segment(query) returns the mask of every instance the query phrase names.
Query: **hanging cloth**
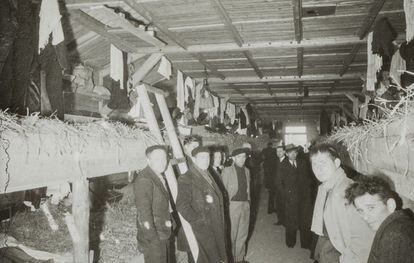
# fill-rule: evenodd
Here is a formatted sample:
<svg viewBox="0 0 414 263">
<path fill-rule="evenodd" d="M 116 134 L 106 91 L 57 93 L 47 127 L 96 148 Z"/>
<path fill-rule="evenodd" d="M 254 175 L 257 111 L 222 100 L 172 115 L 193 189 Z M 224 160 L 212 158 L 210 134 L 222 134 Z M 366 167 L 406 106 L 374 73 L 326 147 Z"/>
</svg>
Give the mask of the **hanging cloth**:
<svg viewBox="0 0 414 263">
<path fill-rule="evenodd" d="M 377 78 L 376 73 L 381 69 L 382 65 L 382 58 L 377 54 L 373 54 L 372 49 L 372 44 L 373 34 L 372 32 L 368 34 L 367 43 L 367 57 L 368 55 L 367 61 L 368 59 L 367 66 L 367 72 L 366 87 L 367 91 L 374 91 L 375 89 L 375 85 L 377 81 Z"/>
<path fill-rule="evenodd" d="M 395 52 L 392 58 L 390 68 L 390 75 L 400 86 L 401 82 L 401 75 L 405 72 L 401 72 L 406 70 L 406 64 L 405 60 L 402 57 L 399 51 L 398 51 L 396 52 Z"/>
<path fill-rule="evenodd" d="M 214 116 L 217 116 L 219 112 L 220 104 L 219 98 L 215 96 L 213 96 L 214 112 Z"/>
<path fill-rule="evenodd" d="M 229 98 L 227 97 L 223 97 L 225 98 L 220 98 L 220 119 L 223 124 L 224 120 L 224 115 L 227 110 L 228 105 L 227 102 Z M 227 111 L 227 113 L 229 116 L 230 117 L 229 113 Z"/>
<path fill-rule="evenodd" d="M 200 113 L 200 106 L 201 92 L 203 88 L 203 83 L 201 82 L 196 86 L 195 91 L 195 99 L 194 112 L 193 117 L 194 115 L 194 119 L 197 119 Z"/>
<path fill-rule="evenodd" d="M 110 49 L 110 76 L 115 82 L 119 81 L 120 85 L 119 86 L 122 91 L 124 88 L 124 65 L 123 52 L 120 50 L 115 46 L 111 44 Z"/>
<path fill-rule="evenodd" d="M 171 63 L 168 59 L 163 56 L 162 56 L 160 64 L 158 70 L 156 71 L 167 79 L 170 80 L 171 76 Z"/>
<path fill-rule="evenodd" d="M 38 53 L 40 54 L 41 49 L 45 48 L 48 43 L 50 34 L 52 34 L 52 44 L 56 46 L 64 40 L 64 36 L 61 21 L 61 15 L 59 11 L 59 5 L 57 0 L 42 0 L 39 16 L 40 17 L 39 26 L 39 32 Z"/>
<path fill-rule="evenodd" d="M 190 99 L 190 95 L 191 95 L 191 99 L 195 100 L 195 88 L 194 81 L 190 78 L 192 77 L 187 77 L 185 80 L 184 86 L 186 87 L 185 91 L 185 95 L 186 101 L 187 103 Z"/>
<path fill-rule="evenodd" d="M 203 91 L 205 92 L 201 92 L 200 102 L 199 107 L 202 109 L 211 109 L 213 106 L 214 108 L 213 101 L 211 94 L 206 90 Z"/>
<path fill-rule="evenodd" d="M 404 0 L 404 7 L 406 22 L 406 38 L 407 42 L 409 42 L 414 39 L 414 15 L 413 17 L 414 11 L 414 0 Z"/>
<path fill-rule="evenodd" d="M 227 103 L 226 110 L 226 112 L 229 118 L 230 118 L 231 124 L 233 124 L 236 118 L 236 109 L 235 105 L 231 103 Z"/>
<path fill-rule="evenodd" d="M 177 70 L 177 84 L 176 88 L 177 98 L 177 108 L 179 108 L 181 112 L 184 112 L 185 108 L 185 90 L 183 80 L 183 73 L 179 70 Z"/>
<path fill-rule="evenodd" d="M 241 109 L 245 116 L 246 121 L 246 125 L 247 127 L 250 123 L 250 117 L 248 112 L 246 108 L 246 106 L 241 106 Z"/>
</svg>

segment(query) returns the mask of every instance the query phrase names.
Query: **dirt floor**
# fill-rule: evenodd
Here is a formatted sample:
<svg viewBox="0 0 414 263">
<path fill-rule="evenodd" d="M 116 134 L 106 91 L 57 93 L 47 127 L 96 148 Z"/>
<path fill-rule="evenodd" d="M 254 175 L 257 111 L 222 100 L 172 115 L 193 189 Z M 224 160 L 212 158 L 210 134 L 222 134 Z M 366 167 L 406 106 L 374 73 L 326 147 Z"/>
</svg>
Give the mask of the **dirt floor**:
<svg viewBox="0 0 414 263">
<path fill-rule="evenodd" d="M 299 235 L 297 238 L 297 245 L 293 248 L 288 248 L 285 244 L 285 232 L 284 227 L 273 225 L 278 220 L 275 214 L 267 215 L 267 204 L 268 197 L 267 195 L 267 190 L 261 197 L 256 225 L 254 231 L 250 240 L 246 259 L 251 263 L 311 263 L 314 261 L 309 258 L 310 254 L 309 250 L 302 249 L 300 246 Z"/>
</svg>

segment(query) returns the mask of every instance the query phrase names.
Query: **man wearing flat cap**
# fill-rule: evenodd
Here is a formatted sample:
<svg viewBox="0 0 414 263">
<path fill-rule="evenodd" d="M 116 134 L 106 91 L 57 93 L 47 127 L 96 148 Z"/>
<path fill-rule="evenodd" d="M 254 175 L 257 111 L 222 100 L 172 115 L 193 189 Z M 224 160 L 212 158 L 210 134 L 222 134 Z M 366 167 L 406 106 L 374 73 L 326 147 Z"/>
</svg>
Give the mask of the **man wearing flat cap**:
<svg viewBox="0 0 414 263">
<path fill-rule="evenodd" d="M 158 263 L 163 263 L 172 262 L 169 257 L 170 251 L 169 247 L 172 230 L 172 225 L 170 211 L 170 199 L 164 173 L 167 167 L 168 162 L 167 151 L 164 145 L 155 145 L 147 148 L 145 153 L 147 158 L 148 166 L 138 173 L 132 183 L 134 191 L 136 208 L 137 208 L 137 238 L 139 251 L 144 254 L 145 262 Z"/>
<path fill-rule="evenodd" d="M 199 146 L 192 150 L 193 161 L 194 165 L 190 166 L 188 171 L 178 178 L 178 194 L 176 202 L 177 210 L 191 226 L 198 244 L 199 252 L 197 263 L 213 263 L 227 262 L 225 243 L 224 210 L 223 199 L 220 189 L 211 175 L 208 170 L 210 163 L 210 153 L 208 147 Z M 190 248 L 186 248 L 187 253 Z"/>
<path fill-rule="evenodd" d="M 295 246 L 296 242 L 296 233 L 298 229 L 300 233 L 301 248 L 311 249 L 311 234 L 310 230 L 311 226 L 313 207 L 312 190 L 312 180 L 306 165 L 303 160 L 297 158 L 298 152 L 298 147 L 292 144 L 289 144 L 285 147 L 287 159 L 278 166 L 277 174 L 281 176 L 277 176 L 278 184 L 281 186 L 284 203 L 284 222 L 286 236 L 285 237 L 286 245 L 291 248 Z"/>
<path fill-rule="evenodd" d="M 250 149 L 246 148 L 237 148 L 233 150 L 231 155 L 233 160 L 233 164 L 223 170 L 222 177 L 223 183 L 227 191 L 230 202 L 229 208 L 229 212 L 231 224 L 231 236 L 233 257 L 236 262 L 247 262 L 244 260 L 246 253 L 246 242 L 248 235 L 250 216 L 250 175 L 249 170 L 245 167 L 245 163 L 248 153 L 250 153 Z"/>
</svg>

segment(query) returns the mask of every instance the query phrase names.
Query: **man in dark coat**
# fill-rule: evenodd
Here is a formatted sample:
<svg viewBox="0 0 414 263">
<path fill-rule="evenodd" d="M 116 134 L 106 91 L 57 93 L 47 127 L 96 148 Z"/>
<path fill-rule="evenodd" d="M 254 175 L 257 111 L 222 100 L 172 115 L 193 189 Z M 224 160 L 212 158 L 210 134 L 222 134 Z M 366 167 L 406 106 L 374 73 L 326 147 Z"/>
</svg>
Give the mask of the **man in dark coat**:
<svg viewBox="0 0 414 263">
<path fill-rule="evenodd" d="M 145 169 L 139 172 L 132 183 L 135 197 L 135 202 L 137 209 L 137 237 L 139 250 L 144 254 L 145 262 L 158 263 L 163 263 L 172 262 L 169 258 L 169 248 L 172 225 L 170 211 L 170 199 L 165 178 L 163 174 L 167 166 L 168 162 L 166 148 L 161 145 L 156 145 L 147 148 L 146 153 L 148 165 Z"/>
<path fill-rule="evenodd" d="M 268 190 L 269 192 L 268 205 L 268 214 L 270 214 L 276 212 L 276 203 L 275 205 L 276 200 L 275 191 L 276 193 L 275 187 L 274 178 L 276 174 L 276 166 L 277 158 L 276 151 L 273 147 L 273 143 L 269 141 L 266 148 L 262 150 L 263 169 L 264 173 L 265 186 Z"/>
<path fill-rule="evenodd" d="M 285 159 L 278 168 L 278 174 L 282 175 L 278 179 L 282 189 L 283 189 L 283 198 L 285 202 L 285 216 L 284 225 L 286 229 L 286 245 L 293 248 L 296 243 L 296 231 L 299 230 L 302 248 L 310 248 L 311 242 L 311 234 L 310 229 L 312 217 L 311 179 L 306 166 L 303 160 L 297 159 L 297 148 L 292 144 L 286 145 L 286 154 L 288 158 Z"/>
<path fill-rule="evenodd" d="M 357 181 L 349 186 L 346 191 L 346 197 L 349 202 L 354 204 L 361 216 L 376 233 L 371 248 L 368 260 L 368 263 L 408 263 L 414 262 L 414 219 L 411 210 L 397 210 L 396 193 L 392 191 L 390 186 L 387 181 L 380 177 L 376 176 L 372 177 L 368 177 L 361 178 Z"/>
<path fill-rule="evenodd" d="M 210 162 L 210 154 L 208 148 L 199 146 L 192 151 L 194 165 L 190 166 L 188 171 L 178 178 L 178 194 L 176 204 L 177 210 L 190 224 L 194 233 L 199 249 L 198 258 L 194 261 L 198 263 L 226 262 L 225 236 L 224 223 L 224 213 L 223 198 L 219 188 L 208 170 Z"/>
<path fill-rule="evenodd" d="M 274 179 L 275 199 L 275 206 L 278 219 L 278 221 L 275 225 L 279 225 L 283 224 L 284 218 L 284 209 L 285 207 L 283 197 L 283 188 L 280 184 L 280 179 L 281 175 L 278 171 L 278 167 L 282 164 L 286 157 L 285 147 L 282 145 L 276 147 L 276 154 L 277 156 L 275 162 L 275 175 Z"/>
</svg>

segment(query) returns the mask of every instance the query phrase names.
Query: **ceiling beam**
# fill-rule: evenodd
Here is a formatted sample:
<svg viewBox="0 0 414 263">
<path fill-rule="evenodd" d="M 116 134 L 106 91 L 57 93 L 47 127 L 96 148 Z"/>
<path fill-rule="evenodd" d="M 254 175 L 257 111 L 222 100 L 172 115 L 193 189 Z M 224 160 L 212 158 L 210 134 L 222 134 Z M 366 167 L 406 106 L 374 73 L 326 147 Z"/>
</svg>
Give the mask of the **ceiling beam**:
<svg viewBox="0 0 414 263">
<path fill-rule="evenodd" d="M 375 0 L 371 6 L 371 7 L 368 14 L 365 18 L 357 34 L 360 39 L 364 39 L 368 33 L 370 29 L 376 18 L 380 12 L 385 2 L 385 0 Z M 340 73 L 341 76 L 345 74 L 354 60 L 359 50 L 362 46 L 362 43 L 354 43 L 351 51 L 345 59 L 343 63 L 343 67 Z"/>
<path fill-rule="evenodd" d="M 303 64 L 304 52 L 304 48 L 298 48 L 297 51 L 297 69 L 298 75 L 300 78 L 303 74 Z"/>
<path fill-rule="evenodd" d="M 65 0 L 65 4 L 67 9 L 74 9 L 89 8 L 97 6 L 106 5 L 112 5 L 110 6 L 123 4 L 126 1 L 122 0 Z M 135 0 L 135 2 L 142 3 L 151 2 L 162 1 L 160 0 Z"/>
<path fill-rule="evenodd" d="M 253 68 L 255 72 L 259 78 L 263 78 L 263 74 L 259 68 L 257 64 L 253 58 L 250 51 L 243 51 L 244 56 L 246 57 L 249 63 Z"/>
<path fill-rule="evenodd" d="M 243 95 L 252 99 L 257 98 L 269 98 L 274 97 L 279 98 L 286 97 L 299 98 L 304 96 L 298 92 L 282 92 L 272 93 L 272 96 L 267 93 L 254 93 L 254 91 L 251 93 L 247 93 L 243 90 Z M 357 91 L 339 91 L 331 92 L 327 91 L 323 92 L 324 91 L 314 92 L 310 91 L 309 93 L 309 97 L 320 96 L 333 96 L 349 94 L 358 94 L 361 92 Z M 238 91 L 241 89 L 234 85 L 230 85 L 231 89 L 235 89 L 235 87 Z M 221 94 L 220 90 L 213 90 L 219 94 Z M 237 97 L 233 95 L 233 98 Z"/>
<path fill-rule="evenodd" d="M 152 35 L 151 34 L 150 32 L 143 30 L 145 29 L 135 27 L 131 23 L 121 16 L 117 14 L 112 10 L 108 9 L 108 8 L 103 6 L 100 10 L 101 10 L 102 14 L 111 19 L 115 21 L 121 28 L 142 40 L 156 47 L 161 48 L 167 45 L 165 43 L 156 37 Z"/>
<path fill-rule="evenodd" d="M 107 26 L 99 21 L 80 10 L 72 10 L 70 13 L 70 17 L 74 20 L 80 23 L 87 28 L 92 31 L 100 35 L 121 50 L 129 53 L 133 53 L 137 52 L 137 48 L 134 46 L 123 40 L 115 34 L 108 32 Z"/>
<path fill-rule="evenodd" d="M 293 10 L 294 25 L 295 31 L 295 39 L 299 44 L 302 40 L 303 36 L 302 17 L 302 0 L 292 0 Z"/>
<path fill-rule="evenodd" d="M 361 40 L 362 39 L 365 38 L 369 31 L 376 18 L 380 12 L 386 0 L 375 0 L 371 6 L 371 7 L 368 14 L 365 18 L 362 25 L 357 34 Z"/>
<path fill-rule="evenodd" d="M 209 83 L 213 84 L 213 83 L 217 84 L 232 83 L 261 83 L 265 82 L 269 83 L 276 82 L 287 82 L 310 81 L 315 81 L 338 80 L 359 79 L 362 75 L 358 73 L 354 73 L 352 74 L 346 74 L 342 76 L 335 74 L 323 74 L 305 75 L 299 78 L 298 76 L 266 76 L 261 79 L 256 77 L 229 77 L 225 79 L 213 78 L 209 78 Z"/>
<path fill-rule="evenodd" d="M 233 39 L 238 46 L 241 47 L 243 46 L 244 42 L 240 34 L 237 29 L 233 24 L 231 19 L 221 2 L 220 0 L 210 0 L 210 1 L 215 8 L 222 19 L 223 20 L 226 27 L 230 32 Z M 251 54 L 248 50 L 244 50 L 246 51 L 243 51 L 244 56 L 246 57 L 249 63 L 253 68 L 259 78 L 263 78 L 263 75 L 259 68 L 257 64 L 254 60 Z"/>
<path fill-rule="evenodd" d="M 267 109 L 271 109 L 276 108 L 274 109 L 280 108 L 282 109 L 286 107 L 325 107 L 323 106 L 330 107 L 338 107 L 339 104 L 335 102 L 325 102 L 327 103 L 321 102 L 305 102 L 301 104 L 297 103 L 285 103 L 281 102 L 277 104 L 273 103 L 265 104 L 258 104 L 256 105 L 256 109 L 262 108 Z"/>
<path fill-rule="evenodd" d="M 139 53 L 152 53 L 161 52 L 166 54 L 177 53 L 221 52 L 234 51 L 254 50 L 265 49 L 289 49 L 303 47 L 305 48 L 310 47 L 319 47 L 343 45 L 351 45 L 357 43 L 365 43 L 365 40 L 361 40 L 357 37 L 353 36 L 346 36 L 342 37 L 317 38 L 310 40 L 302 40 L 301 43 L 294 41 L 285 40 L 269 42 L 265 42 L 247 43 L 239 46 L 235 43 L 210 44 L 198 45 L 193 45 L 187 46 L 186 50 L 182 48 L 175 46 L 167 46 L 161 49 L 152 47 L 148 48 L 140 48 Z"/>
<path fill-rule="evenodd" d="M 142 1 L 132 0 L 124 0 L 124 2 L 128 5 L 136 12 L 140 15 L 155 27 L 162 33 L 168 37 L 171 41 L 178 45 L 178 49 L 184 53 L 187 48 L 187 46 L 185 42 L 179 38 L 177 34 L 169 30 L 168 27 L 155 19 L 154 15 L 139 2 L 143 2 Z M 146 52 L 149 53 L 155 53 L 153 52 Z"/>
<path fill-rule="evenodd" d="M 208 62 L 206 60 L 202 54 L 194 54 L 193 57 L 195 57 L 199 62 L 201 64 L 207 69 L 211 72 L 210 73 L 215 75 L 219 77 L 219 79 L 224 80 L 225 78 L 225 77 L 222 73 L 218 72 L 217 68 L 213 66 Z"/>
<path fill-rule="evenodd" d="M 241 91 L 239 91 L 241 90 L 234 85 L 233 84 L 229 84 L 229 87 L 233 90 L 237 92 L 237 93 L 243 97 L 244 97 L 245 94 Z"/>
<path fill-rule="evenodd" d="M 265 82 L 264 85 L 267 91 L 270 96 L 273 96 L 273 93 L 271 89 L 268 84 L 268 83 Z"/>
<path fill-rule="evenodd" d="M 210 0 L 213 6 L 217 11 L 217 12 L 224 22 L 224 23 L 226 27 L 230 32 L 236 44 L 240 47 L 244 44 L 244 42 L 241 36 L 238 31 L 234 26 L 232 23 L 232 21 L 220 0 Z"/>
</svg>

